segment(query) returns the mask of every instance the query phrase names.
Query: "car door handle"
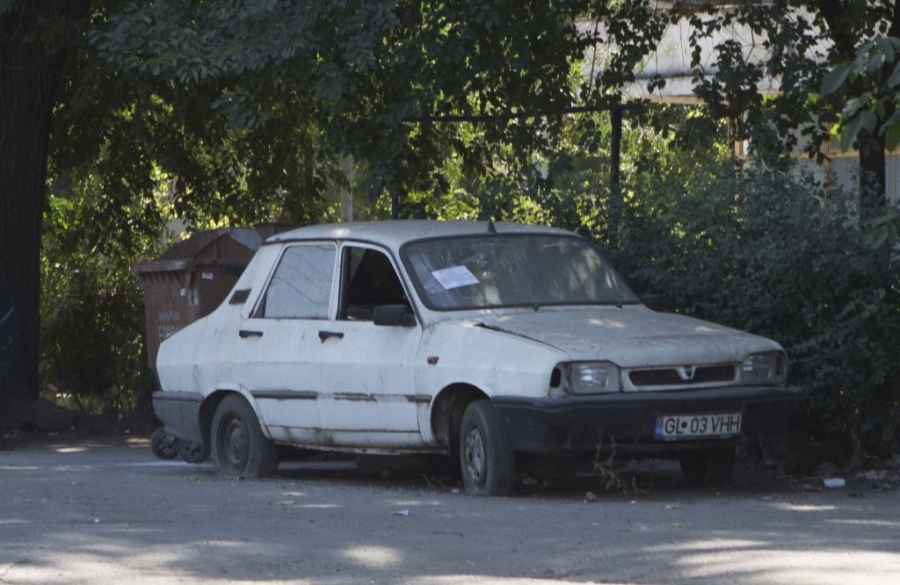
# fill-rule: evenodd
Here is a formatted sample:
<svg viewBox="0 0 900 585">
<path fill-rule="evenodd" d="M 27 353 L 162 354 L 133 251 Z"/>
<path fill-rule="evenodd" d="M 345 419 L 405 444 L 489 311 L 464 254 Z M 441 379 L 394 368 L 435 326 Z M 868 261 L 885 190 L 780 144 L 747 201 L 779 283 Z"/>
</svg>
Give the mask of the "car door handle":
<svg viewBox="0 0 900 585">
<path fill-rule="evenodd" d="M 331 337 L 335 337 L 341 339 L 345 336 L 343 332 L 326 331 L 322 330 L 324 331 L 319 331 L 318 335 L 321 342 L 325 343 L 325 340 Z"/>
<path fill-rule="evenodd" d="M 242 338 L 253 337 L 263 337 L 263 331 L 240 330 L 238 335 Z"/>
</svg>

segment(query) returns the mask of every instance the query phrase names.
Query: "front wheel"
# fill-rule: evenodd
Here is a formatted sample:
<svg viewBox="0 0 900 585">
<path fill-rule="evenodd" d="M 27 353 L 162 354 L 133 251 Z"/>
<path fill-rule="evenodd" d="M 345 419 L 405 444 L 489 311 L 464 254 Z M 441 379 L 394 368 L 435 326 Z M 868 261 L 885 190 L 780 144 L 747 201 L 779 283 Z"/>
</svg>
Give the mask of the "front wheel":
<svg viewBox="0 0 900 585">
<path fill-rule="evenodd" d="M 515 475 L 514 454 L 507 445 L 498 416 L 488 400 L 475 400 L 467 406 L 462 416 L 459 437 L 460 463 L 465 490 L 469 493 L 483 495 L 504 495 L 513 490 Z"/>
<path fill-rule="evenodd" d="M 278 461 L 276 445 L 263 435 L 258 419 L 250 405 L 240 395 L 229 395 L 223 399 L 217 408 L 213 419 L 212 430 L 212 448 L 213 458 L 220 472 L 230 476 L 239 476 L 255 478 L 263 477 L 276 473 Z"/>
<path fill-rule="evenodd" d="M 735 458 L 735 445 L 711 449 L 692 451 L 684 453 L 679 458 L 680 465 L 683 477 L 687 485 L 691 487 L 703 487 L 708 486 L 721 487 L 730 483 L 733 477 Z"/>
</svg>

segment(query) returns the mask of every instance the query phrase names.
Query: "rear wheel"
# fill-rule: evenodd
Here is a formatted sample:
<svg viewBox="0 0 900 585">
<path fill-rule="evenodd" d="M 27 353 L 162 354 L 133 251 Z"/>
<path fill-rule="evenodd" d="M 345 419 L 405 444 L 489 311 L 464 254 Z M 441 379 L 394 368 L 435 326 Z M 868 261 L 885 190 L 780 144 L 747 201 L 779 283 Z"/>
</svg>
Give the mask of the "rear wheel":
<svg viewBox="0 0 900 585">
<path fill-rule="evenodd" d="M 500 422 L 489 400 L 475 400 L 467 406 L 462 416 L 459 435 L 460 445 L 460 465 L 465 488 L 468 493 L 488 495 L 503 495 L 513 490 L 515 475 L 514 454 L 507 446 Z"/>
<path fill-rule="evenodd" d="M 229 395 L 223 399 L 217 408 L 213 420 L 212 433 L 213 458 L 220 472 L 230 476 L 240 476 L 256 478 L 271 475 L 277 470 L 278 458 L 277 446 L 263 435 L 258 419 L 250 405 L 239 395 Z"/>
<path fill-rule="evenodd" d="M 691 487 L 703 487 L 707 486 L 720 487 L 729 484 L 733 477 L 735 458 L 735 445 L 687 452 L 682 454 L 679 459 L 682 475 L 687 485 Z"/>
</svg>

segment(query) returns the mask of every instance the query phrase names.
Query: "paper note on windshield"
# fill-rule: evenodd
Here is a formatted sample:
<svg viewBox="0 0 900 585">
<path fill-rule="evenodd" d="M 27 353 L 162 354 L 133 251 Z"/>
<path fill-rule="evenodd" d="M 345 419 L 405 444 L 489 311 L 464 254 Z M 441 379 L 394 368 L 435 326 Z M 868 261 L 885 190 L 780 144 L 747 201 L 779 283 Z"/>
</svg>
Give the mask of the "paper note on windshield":
<svg viewBox="0 0 900 585">
<path fill-rule="evenodd" d="M 447 268 L 431 272 L 432 276 L 442 285 L 445 290 L 450 290 L 461 287 L 474 285 L 479 283 L 475 276 L 464 266 L 454 266 Z"/>
</svg>

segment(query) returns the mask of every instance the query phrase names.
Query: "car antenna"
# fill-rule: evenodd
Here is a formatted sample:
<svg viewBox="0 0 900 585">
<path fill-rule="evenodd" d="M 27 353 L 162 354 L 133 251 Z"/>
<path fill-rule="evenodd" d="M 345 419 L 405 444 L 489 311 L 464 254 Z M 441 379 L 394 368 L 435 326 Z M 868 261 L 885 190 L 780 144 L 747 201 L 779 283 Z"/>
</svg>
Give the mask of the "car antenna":
<svg viewBox="0 0 900 585">
<path fill-rule="evenodd" d="M 492 218 L 489 218 L 488 227 L 487 225 L 488 233 L 496 234 L 498 232 L 497 231 Z"/>
</svg>

